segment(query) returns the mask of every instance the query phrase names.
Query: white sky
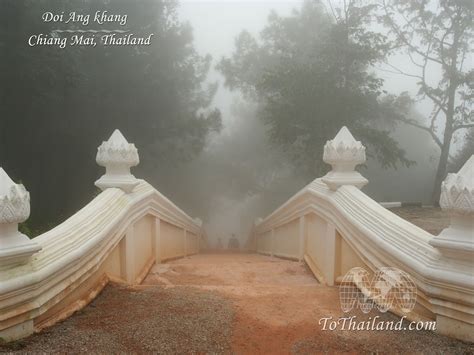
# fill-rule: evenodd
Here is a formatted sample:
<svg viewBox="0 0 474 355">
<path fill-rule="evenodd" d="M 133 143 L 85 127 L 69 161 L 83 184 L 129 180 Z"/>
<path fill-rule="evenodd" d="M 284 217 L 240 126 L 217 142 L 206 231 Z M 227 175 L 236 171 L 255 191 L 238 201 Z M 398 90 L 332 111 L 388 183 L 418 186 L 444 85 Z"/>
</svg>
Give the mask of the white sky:
<svg viewBox="0 0 474 355">
<path fill-rule="evenodd" d="M 211 54 L 213 58 L 213 67 L 209 76 L 211 82 L 219 81 L 220 85 L 218 92 L 214 100 L 214 105 L 220 109 L 223 115 L 224 132 L 215 138 L 214 142 L 232 133 L 234 127 L 239 124 L 238 117 L 231 117 L 230 108 L 237 94 L 231 92 L 224 88 L 222 76 L 214 69 L 215 64 L 224 56 L 230 56 L 234 49 L 234 39 L 242 30 L 246 30 L 256 35 L 263 29 L 267 22 L 267 18 L 272 9 L 280 15 L 289 15 L 294 8 L 300 8 L 303 0 L 269 1 L 253 1 L 249 0 L 233 1 L 229 0 L 211 1 L 181 0 L 179 12 L 181 20 L 190 22 L 193 28 L 195 46 L 201 54 Z M 242 211 L 248 211 L 253 204 L 248 201 L 227 201 L 217 201 L 217 207 L 208 225 L 210 236 L 227 235 L 231 233 L 242 232 Z M 385 80 L 385 89 L 391 93 L 398 94 L 403 91 L 408 91 L 414 96 L 418 90 L 415 79 L 379 71 L 379 76 Z M 404 70 L 408 71 L 413 68 L 409 60 L 402 55 L 398 55 L 391 59 Z M 431 103 L 425 102 L 418 104 L 417 108 L 422 114 L 427 116 L 431 110 Z M 208 149 L 213 149 L 211 144 Z"/>
<path fill-rule="evenodd" d="M 222 56 L 229 56 L 234 48 L 234 39 L 243 29 L 257 35 L 265 26 L 270 11 L 274 9 L 281 15 L 289 14 L 293 8 L 300 6 L 301 2 L 296 0 L 288 1 L 266 1 L 262 0 L 258 1 L 245 0 L 237 1 L 226 0 L 212 1 L 182 0 L 180 4 L 179 13 L 181 20 L 190 22 L 193 28 L 195 46 L 201 54 L 210 53 L 213 58 L 213 67 L 209 76 L 210 81 L 219 81 L 219 89 L 214 101 L 215 105 L 220 109 L 223 114 L 224 125 L 228 126 L 232 118 L 230 114 L 230 107 L 232 103 L 234 94 L 224 88 L 222 76 L 213 68 Z"/>
</svg>

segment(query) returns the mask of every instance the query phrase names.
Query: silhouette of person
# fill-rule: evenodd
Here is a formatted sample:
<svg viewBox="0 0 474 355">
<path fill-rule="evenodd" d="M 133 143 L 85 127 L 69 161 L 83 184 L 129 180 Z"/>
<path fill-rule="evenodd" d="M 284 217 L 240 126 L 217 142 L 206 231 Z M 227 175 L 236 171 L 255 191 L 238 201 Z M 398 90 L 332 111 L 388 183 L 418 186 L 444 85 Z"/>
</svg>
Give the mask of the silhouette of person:
<svg viewBox="0 0 474 355">
<path fill-rule="evenodd" d="M 238 249 L 240 248 L 239 241 L 236 237 L 235 234 L 232 234 L 231 238 L 229 240 L 228 245 L 228 249 Z"/>
</svg>

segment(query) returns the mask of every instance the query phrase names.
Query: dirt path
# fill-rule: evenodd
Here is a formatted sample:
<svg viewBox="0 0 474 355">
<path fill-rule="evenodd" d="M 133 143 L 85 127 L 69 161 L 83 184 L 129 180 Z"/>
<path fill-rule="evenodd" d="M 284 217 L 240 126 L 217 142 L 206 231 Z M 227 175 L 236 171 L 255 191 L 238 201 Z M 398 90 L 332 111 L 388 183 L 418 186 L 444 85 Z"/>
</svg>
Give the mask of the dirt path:
<svg viewBox="0 0 474 355">
<path fill-rule="evenodd" d="M 474 347 L 427 331 L 372 332 L 368 331 L 323 331 L 320 322 L 321 318 L 333 316 L 335 320 L 345 316 L 340 308 L 338 288 L 321 286 L 303 263 L 254 254 L 201 254 L 154 267 L 143 284 L 161 284 L 168 288 L 187 286 L 216 292 L 232 302 L 234 309 L 234 319 L 232 329 L 231 348 L 234 353 L 243 354 L 267 353 L 266 354 L 345 352 L 381 352 L 460 353 L 474 351 Z M 383 320 L 397 322 L 398 317 L 373 311 L 367 315 L 356 313 L 358 320 L 368 320 L 377 315 Z"/>
<path fill-rule="evenodd" d="M 154 266 L 142 285 L 132 288 L 109 285 L 94 302 L 67 320 L 29 338 L 4 346 L 0 345 L 0 351 L 82 353 L 116 353 L 120 352 L 180 354 L 187 353 L 283 354 L 290 353 L 308 354 L 334 352 L 372 352 L 465 353 L 474 352 L 474 346 L 424 331 L 375 332 L 361 331 L 323 331 L 319 322 L 320 318 L 332 316 L 337 319 L 343 315 L 339 307 L 338 289 L 319 285 L 304 264 L 255 254 L 203 254 Z M 398 321 L 396 317 L 386 313 L 380 319 Z M 359 321 L 376 314 L 358 315 Z"/>
</svg>

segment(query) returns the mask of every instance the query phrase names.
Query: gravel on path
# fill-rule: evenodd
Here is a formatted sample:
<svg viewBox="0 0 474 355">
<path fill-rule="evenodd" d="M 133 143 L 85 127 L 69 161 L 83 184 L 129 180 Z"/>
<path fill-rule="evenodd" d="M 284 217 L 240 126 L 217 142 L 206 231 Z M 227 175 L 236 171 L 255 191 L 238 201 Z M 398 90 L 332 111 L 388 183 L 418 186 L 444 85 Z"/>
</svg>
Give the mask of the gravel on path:
<svg viewBox="0 0 474 355">
<path fill-rule="evenodd" d="M 112 285 L 108 285 L 101 294 L 92 303 L 66 320 L 26 339 L 7 344 L 0 344 L 0 352 L 37 353 L 65 353 L 70 354 L 83 353 L 100 353 L 104 354 L 119 353 L 156 353 L 171 354 L 212 353 L 230 353 L 231 326 L 235 312 L 230 301 L 215 292 L 203 291 L 196 288 L 184 287 L 168 289 L 158 286 L 141 289 L 136 289 Z"/>
</svg>

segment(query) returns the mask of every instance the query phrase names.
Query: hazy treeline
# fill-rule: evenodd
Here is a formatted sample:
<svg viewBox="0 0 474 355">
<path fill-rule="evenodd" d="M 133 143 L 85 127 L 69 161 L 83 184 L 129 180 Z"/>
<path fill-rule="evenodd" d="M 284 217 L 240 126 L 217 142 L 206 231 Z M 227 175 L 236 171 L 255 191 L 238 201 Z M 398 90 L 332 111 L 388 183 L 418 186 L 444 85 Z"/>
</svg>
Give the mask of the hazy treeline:
<svg viewBox="0 0 474 355">
<path fill-rule="evenodd" d="M 374 158 L 385 168 L 409 167 L 413 163 L 390 132 L 399 125 L 409 125 L 420 133 L 427 131 L 440 152 L 438 160 L 431 202 L 436 203 L 439 197 L 439 187 L 447 172 L 450 152 L 457 133 L 474 128 L 474 117 L 472 111 L 474 82 L 472 60 L 472 42 L 474 38 L 474 6 L 472 2 L 455 0 L 441 1 L 417 1 L 395 0 L 380 2 L 327 0 L 323 1 L 306 1 L 289 16 L 270 15 L 263 30 L 258 37 L 244 31 L 236 38 L 234 53 L 220 61 L 218 67 L 224 76 L 228 87 L 242 92 L 248 100 L 258 103 L 260 108 L 258 115 L 267 125 L 271 142 L 285 150 L 297 169 L 302 173 L 320 175 L 328 168 L 322 162 L 322 149 L 326 140 L 332 138 L 341 126 L 346 125 L 367 147 L 368 156 Z M 406 92 L 399 93 L 387 91 L 383 81 L 374 68 L 382 63 L 394 73 L 417 79 L 418 94 L 412 97 Z M 433 110 L 426 118 L 412 114 L 415 100 L 429 100 Z M 406 71 L 391 61 L 391 56 L 400 51 L 411 60 L 411 68 Z"/>
<path fill-rule="evenodd" d="M 224 77 L 226 86 L 243 96 L 246 103 L 254 105 L 253 116 L 265 124 L 265 130 L 260 142 L 267 138 L 276 161 L 289 163 L 282 167 L 272 161 L 266 150 L 256 151 L 252 157 L 241 157 L 243 162 L 258 161 L 257 154 L 269 162 L 268 170 L 254 179 L 254 188 L 271 173 L 265 188 L 233 201 L 240 207 L 240 217 L 246 219 L 251 209 L 253 217 L 264 216 L 309 181 L 324 174 L 330 167 L 322 162 L 324 142 L 334 137 L 342 125 L 348 126 L 354 135 L 367 146 L 368 160 L 362 172 L 371 182 L 365 191 L 378 201 L 397 201 L 436 204 L 439 198 L 439 186 L 449 170 L 458 170 L 473 149 L 471 136 L 474 124 L 471 110 L 473 102 L 472 52 L 473 26 L 473 3 L 464 1 L 434 1 L 418 2 L 395 0 L 383 2 L 343 1 L 305 1 L 288 16 L 271 13 L 262 31 L 258 35 L 243 31 L 235 39 L 234 52 L 219 61 L 217 67 Z M 417 79 L 418 93 L 411 96 L 406 92 L 389 91 L 377 68 L 381 64 L 391 73 Z M 393 59 L 393 54 L 401 54 L 411 61 L 408 72 L 401 71 Z M 415 105 L 418 100 L 432 105 L 431 113 L 425 116 L 416 112 Z M 463 147 L 457 154 L 451 146 L 464 140 Z M 223 206 L 233 205 L 224 199 Z M 447 159 L 446 152 L 451 152 L 451 158 Z M 284 192 L 285 199 L 277 191 Z"/>
<path fill-rule="evenodd" d="M 31 193 L 32 213 L 29 223 L 35 227 L 57 222 L 71 214 L 91 199 L 96 190 L 93 183 L 103 171 L 95 163 L 96 147 L 118 127 L 130 142 L 136 143 L 141 157 L 141 164 L 136 170 L 139 178 L 169 162 L 190 160 L 203 149 L 209 132 L 221 130 L 220 111 L 209 106 L 217 86 L 203 86 L 211 61 L 210 56 L 201 56 L 194 50 L 191 27 L 179 22 L 176 13 L 176 3 L 169 1 L 123 1 L 89 0 L 83 1 L 35 0 L 2 0 L 0 4 L 0 81 L 1 85 L 0 126 L 0 164 L 14 179 L 22 181 Z M 116 14 L 128 14 L 128 22 L 124 29 L 136 34 L 154 33 L 152 46 L 97 46 L 93 48 L 37 46 L 28 46 L 28 37 L 33 34 L 51 35 L 53 29 L 77 29 L 81 24 L 44 23 L 41 15 L 46 11 L 67 14 L 72 11 L 93 15 L 98 10 Z M 99 25 L 91 22 L 86 29 L 117 29 L 117 24 Z"/>
<path fill-rule="evenodd" d="M 460 131 L 469 127 L 472 103 L 472 68 L 456 66 L 459 54 L 471 53 L 472 25 L 472 6 L 470 2 L 450 0 L 437 7 L 428 6 L 419 8 L 405 0 L 392 0 L 390 10 L 385 13 L 372 2 L 305 1 L 287 17 L 271 13 L 259 35 L 244 31 L 236 37 L 234 50 L 225 57 L 212 59 L 209 55 L 198 54 L 194 47 L 191 25 L 179 22 L 177 2 L 160 0 L 109 1 L 105 0 L 65 1 L 55 0 L 2 0 L 0 4 L 0 165 L 16 180 L 21 180 L 31 193 L 32 211 L 29 225 L 42 229 L 67 217 L 88 202 L 97 191 L 93 183 L 104 171 L 95 164 L 96 147 L 118 127 L 138 148 L 142 163 L 133 171 L 139 178 L 144 178 L 193 216 L 207 220 L 210 233 L 227 236 L 234 232 L 243 235 L 255 217 L 264 216 L 310 181 L 324 174 L 330 167 L 322 161 L 324 143 L 344 125 L 368 147 L 368 162 L 361 172 L 371 181 L 366 191 L 377 200 L 436 202 L 433 186 L 447 167 L 457 171 L 474 149 L 473 130 Z M 447 60 L 451 65 L 451 72 L 443 66 L 429 69 L 441 73 L 439 85 L 435 91 L 420 79 L 418 96 L 388 90 L 374 67 L 388 62 L 394 50 L 404 48 L 404 55 L 414 50 L 393 30 L 389 30 L 391 15 L 399 10 L 408 16 L 423 15 L 424 22 L 413 21 L 419 34 L 414 43 L 428 33 L 422 28 L 427 22 L 441 32 L 445 23 L 461 24 L 456 38 L 449 30 L 444 40 L 457 40 L 460 44 Z M 125 30 L 138 35 L 154 34 L 151 46 L 97 46 L 93 48 L 70 47 L 28 46 L 27 39 L 34 32 L 50 36 L 53 29 L 78 29 L 81 24 L 45 23 L 40 18 L 45 11 L 91 13 L 106 10 L 112 14 L 128 14 Z M 228 88 L 242 99 L 236 101 L 223 129 L 221 115 L 213 99 L 219 87 L 206 79 L 212 64 L 221 73 Z M 416 112 L 415 101 L 434 99 L 433 113 L 427 118 Z M 444 162 L 440 157 L 456 138 L 464 139 L 463 148 Z M 118 24 L 97 24 L 90 22 L 87 29 L 116 29 Z M 443 135 L 443 125 L 451 113 L 450 135 Z M 442 43 L 427 60 L 446 54 Z M 454 100 L 443 99 L 436 106 L 436 101 L 450 93 L 454 92 Z"/>
<path fill-rule="evenodd" d="M 286 18 L 272 12 L 264 29 L 257 38 L 244 30 L 236 39 L 234 53 L 228 58 L 222 58 L 218 67 L 225 77 L 227 86 L 243 92 L 246 98 L 259 104 L 259 116 L 267 125 L 271 142 L 285 150 L 299 171 L 308 175 L 317 176 L 327 171 L 328 166 L 322 162 L 324 143 L 335 135 L 342 126 L 348 126 L 353 133 L 369 147 L 368 154 L 375 157 L 386 167 L 395 167 L 411 163 L 384 126 L 394 116 L 408 112 L 411 103 L 405 95 L 398 97 L 387 95 L 382 88 L 383 82 L 371 69 L 371 65 L 384 58 L 386 49 L 383 37 L 370 29 L 371 6 L 352 7 L 339 22 L 331 18 L 320 1 L 305 1 L 302 7 Z"/>
</svg>

